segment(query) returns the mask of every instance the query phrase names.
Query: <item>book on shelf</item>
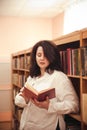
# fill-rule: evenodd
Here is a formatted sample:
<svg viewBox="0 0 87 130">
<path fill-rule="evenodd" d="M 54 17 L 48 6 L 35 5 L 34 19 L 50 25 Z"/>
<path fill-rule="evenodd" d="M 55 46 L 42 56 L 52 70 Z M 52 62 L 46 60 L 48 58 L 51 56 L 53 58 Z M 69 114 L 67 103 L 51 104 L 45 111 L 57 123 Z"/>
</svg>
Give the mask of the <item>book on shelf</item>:
<svg viewBox="0 0 87 130">
<path fill-rule="evenodd" d="M 18 73 L 13 73 L 12 76 L 12 83 L 16 85 L 20 84 L 19 83 L 19 77 Z"/>
<path fill-rule="evenodd" d="M 30 63 L 30 55 L 26 55 L 25 60 L 25 64 L 24 62 L 25 66 L 25 69 L 29 69 Z"/>
<path fill-rule="evenodd" d="M 72 49 L 72 75 L 80 75 L 80 48 L 75 48 L 77 49 Z"/>
<path fill-rule="evenodd" d="M 60 51 L 60 56 L 61 64 L 63 72 L 67 74 L 67 51 L 65 49 L 64 51 Z"/>
<path fill-rule="evenodd" d="M 87 76 L 87 46 L 83 46 L 82 48 L 81 46 L 81 56 L 82 68 L 82 74 L 83 76 Z"/>
<path fill-rule="evenodd" d="M 55 88 L 50 88 L 44 89 L 39 91 L 34 88 L 26 82 L 26 85 L 24 86 L 22 91 L 25 96 L 29 99 L 32 98 L 33 99 L 37 99 L 38 101 L 42 101 L 46 100 L 47 95 L 48 96 L 50 100 L 51 99 L 55 97 Z"/>
<path fill-rule="evenodd" d="M 71 75 L 72 73 L 72 56 L 71 51 L 72 49 L 71 48 L 67 48 L 67 74 Z"/>
</svg>

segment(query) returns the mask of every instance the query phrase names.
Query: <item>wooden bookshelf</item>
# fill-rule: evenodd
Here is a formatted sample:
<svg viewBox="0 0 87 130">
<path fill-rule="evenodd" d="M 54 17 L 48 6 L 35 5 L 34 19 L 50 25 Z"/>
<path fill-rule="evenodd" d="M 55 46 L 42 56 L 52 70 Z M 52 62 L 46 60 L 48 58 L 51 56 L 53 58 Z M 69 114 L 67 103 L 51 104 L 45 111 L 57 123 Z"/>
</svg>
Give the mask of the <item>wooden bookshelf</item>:
<svg viewBox="0 0 87 130">
<path fill-rule="evenodd" d="M 81 52 L 80 50 L 79 57 L 79 65 L 78 65 L 80 72 L 78 73 L 72 73 L 72 72 L 68 74 L 66 71 L 66 73 L 72 82 L 79 98 L 80 104 L 80 112 L 77 114 L 69 114 L 69 117 L 79 122 L 80 126 L 80 130 L 87 130 L 87 97 L 87 77 L 86 75 L 82 75 L 82 65 Z M 32 48 L 25 50 L 12 54 L 12 83 L 13 101 L 14 103 L 14 98 L 17 93 L 18 93 L 20 89 L 23 85 L 27 78 L 29 74 L 29 61 L 30 55 Z M 75 49 L 81 49 L 81 47 L 85 47 L 87 44 L 87 29 L 81 29 L 83 30 L 76 31 L 66 35 L 64 35 L 58 38 L 53 40 L 57 46 L 59 51 L 64 51 L 68 49 L 68 48 Z M 18 130 L 18 128 L 20 121 L 20 115 L 22 110 L 16 106 L 15 106 L 13 102 L 13 125 L 14 129 Z M 72 62 L 71 65 L 73 64 Z"/>
<path fill-rule="evenodd" d="M 14 103 L 14 99 L 16 95 L 20 90 L 20 88 L 22 88 L 24 84 L 24 83 L 26 80 L 29 74 L 29 67 L 31 48 L 29 48 L 29 49 L 17 52 L 17 53 L 12 54 L 12 67 L 11 65 L 12 69 L 12 92 L 13 98 L 12 96 L 13 102 L 13 115 L 12 126 L 13 130 L 19 130 L 20 118 L 21 118 L 22 108 L 17 107 Z"/>
<path fill-rule="evenodd" d="M 87 75 L 82 75 L 82 66 L 81 51 L 80 49 L 79 64 L 80 72 L 79 74 L 75 74 L 71 73 L 69 75 L 66 71 L 66 73 L 71 80 L 74 86 L 76 91 L 79 98 L 80 104 L 80 112 L 77 114 L 71 114 L 69 115 L 70 117 L 75 119 L 75 120 L 79 121 L 81 128 L 79 129 L 83 130 L 87 130 Z M 87 46 L 87 29 L 81 29 L 83 30 L 76 31 L 72 33 L 65 35 L 53 40 L 57 46 L 59 51 L 64 51 L 68 49 L 68 48 L 75 49 Z"/>
</svg>

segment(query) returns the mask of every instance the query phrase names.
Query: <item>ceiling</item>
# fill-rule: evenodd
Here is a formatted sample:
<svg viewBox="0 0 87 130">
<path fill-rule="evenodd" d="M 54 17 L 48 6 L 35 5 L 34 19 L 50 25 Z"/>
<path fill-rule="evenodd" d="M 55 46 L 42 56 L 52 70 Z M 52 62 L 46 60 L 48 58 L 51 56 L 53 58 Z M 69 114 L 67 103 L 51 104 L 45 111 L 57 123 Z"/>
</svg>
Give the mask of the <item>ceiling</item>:
<svg viewBox="0 0 87 130">
<path fill-rule="evenodd" d="M 50 18 L 54 17 L 59 14 L 59 13 L 63 11 L 71 5 L 80 0 L 0 0 L 0 16 L 20 16 L 35 17 L 43 17 Z"/>
</svg>

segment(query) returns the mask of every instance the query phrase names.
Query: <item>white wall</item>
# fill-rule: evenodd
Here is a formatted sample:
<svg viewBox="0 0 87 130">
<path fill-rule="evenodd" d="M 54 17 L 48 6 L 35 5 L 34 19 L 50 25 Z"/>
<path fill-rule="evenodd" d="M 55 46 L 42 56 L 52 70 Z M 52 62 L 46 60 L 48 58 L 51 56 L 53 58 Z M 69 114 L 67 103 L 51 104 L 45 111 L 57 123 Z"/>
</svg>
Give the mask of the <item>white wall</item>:
<svg viewBox="0 0 87 130">
<path fill-rule="evenodd" d="M 80 2 L 78 5 L 78 1 L 73 5 L 66 10 L 64 16 L 64 34 L 66 34 L 80 29 L 85 28 L 87 27 L 87 0 L 79 0 Z"/>
<path fill-rule="evenodd" d="M 30 47 L 38 41 L 44 39 L 52 39 L 52 23 L 51 19 L 45 19 L 35 18 L 19 17 L 6 17 L 2 16 L 4 17 L 0 17 L 0 46 L 1 44 L 0 51 L 0 58 L 5 57 L 5 58 L 9 58 L 10 60 L 10 57 L 11 53 L 12 53 L 26 49 L 30 48 Z"/>
<path fill-rule="evenodd" d="M 62 35 L 63 34 L 64 24 L 64 12 L 62 12 L 56 16 L 52 19 L 52 31 L 53 39 L 55 39 Z"/>
</svg>

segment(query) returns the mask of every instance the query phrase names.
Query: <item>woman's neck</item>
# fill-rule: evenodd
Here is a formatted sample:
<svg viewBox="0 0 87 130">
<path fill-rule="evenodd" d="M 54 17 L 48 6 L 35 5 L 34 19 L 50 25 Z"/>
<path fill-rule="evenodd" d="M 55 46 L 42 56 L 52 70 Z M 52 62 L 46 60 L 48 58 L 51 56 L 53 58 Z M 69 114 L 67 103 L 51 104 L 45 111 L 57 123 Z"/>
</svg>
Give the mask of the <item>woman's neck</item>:
<svg viewBox="0 0 87 130">
<path fill-rule="evenodd" d="M 44 75 L 45 71 L 43 68 L 41 71 L 41 77 Z"/>
</svg>

